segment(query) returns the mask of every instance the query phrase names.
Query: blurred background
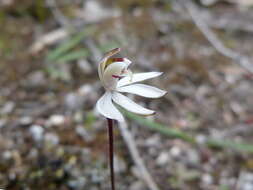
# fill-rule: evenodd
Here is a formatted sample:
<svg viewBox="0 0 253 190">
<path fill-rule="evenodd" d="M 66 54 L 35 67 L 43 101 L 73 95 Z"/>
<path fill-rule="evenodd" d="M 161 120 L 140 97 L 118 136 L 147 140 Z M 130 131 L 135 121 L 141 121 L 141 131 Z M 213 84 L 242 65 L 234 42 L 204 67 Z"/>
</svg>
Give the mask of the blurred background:
<svg viewBox="0 0 253 190">
<path fill-rule="evenodd" d="M 106 120 L 95 111 L 94 105 L 103 92 L 97 73 L 97 64 L 106 52 L 116 47 L 122 47 L 121 56 L 129 58 L 133 63 L 131 69 L 135 72 L 164 71 L 164 76 L 145 82 L 169 91 L 165 97 L 153 101 L 138 97 L 132 97 L 145 106 L 158 111 L 154 117 L 144 119 L 132 114 L 126 113 L 128 127 L 134 138 L 141 156 L 153 180 L 161 190 L 253 190 L 253 82 L 253 65 L 252 61 L 253 39 L 253 0 L 247 0 L 110 0 L 0 0 L 0 188 L 19 190 L 56 190 L 93 190 L 110 189 L 107 150 L 107 137 Z M 115 167 L 117 188 L 123 190 L 145 190 L 150 189 L 142 178 L 127 147 L 127 143 L 121 136 L 120 129 L 115 126 Z"/>
</svg>

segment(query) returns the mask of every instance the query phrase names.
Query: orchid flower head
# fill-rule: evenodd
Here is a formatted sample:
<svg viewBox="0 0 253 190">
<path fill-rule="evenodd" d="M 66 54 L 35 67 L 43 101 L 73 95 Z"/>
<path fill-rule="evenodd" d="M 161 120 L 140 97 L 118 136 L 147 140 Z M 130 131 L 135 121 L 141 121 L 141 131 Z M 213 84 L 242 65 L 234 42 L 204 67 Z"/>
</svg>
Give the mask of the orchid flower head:
<svg viewBox="0 0 253 190">
<path fill-rule="evenodd" d="M 130 93 L 141 96 L 149 98 L 159 98 L 165 95 L 166 91 L 159 89 L 155 87 L 143 84 L 137 83 L 145 80 L 160 76 L 163 72 L 155 72 L 135 73 L 133 74 L 129 68 L 131 61 L 126 58 L 114 58 L 112 57 L 120 51 L 120 48 L 116 48 L 107 53 L 100 63 L 99 62 L 98 71 L 99 77 L 102 84 L 106 91 L 102 97 L 97 101 L 96 108 L 98 112 L 107 118 L 116 120 L 120 122 L 124 122 L 124 118 L 120 112 L 115 106 L 114 103 L 115 103 L 129 111 L 137 114 L 146 116 L 155 114 L 155 111 L 145 108 L 139 105 L 121 93 Z"/>
</svg>

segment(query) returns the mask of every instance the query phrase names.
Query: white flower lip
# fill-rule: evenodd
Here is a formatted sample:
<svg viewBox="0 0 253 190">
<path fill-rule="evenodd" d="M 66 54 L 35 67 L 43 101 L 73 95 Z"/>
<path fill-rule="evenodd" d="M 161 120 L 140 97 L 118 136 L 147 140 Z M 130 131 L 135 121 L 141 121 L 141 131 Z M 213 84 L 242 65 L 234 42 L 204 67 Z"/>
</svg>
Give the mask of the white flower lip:
<svg viewBox="0 0 253 190">
<path fill-rule="evenodd" d="M 160 76 L 163 72 L 150 72 L 131 74 L 133 73 L 129 70 L 129 66 L 132 62 L 126 58 L 111 58 L 121 50 L 118 48 L 116 48 L 107 53 L 106 55 L 99 64 L 98 71 L 100 80 L 106 91 L 104 95 L 97 101 L 96 108 L 100 114 L 107 118 L 116 120 L 120 122 L 124 122 L 124 118 L 120 111 L 114 106 L 114 102 L 115 103 L 129 111 L 137 114 L 146 116 L 155 114 L 155 111 L 145 108 L 139 105 L 127 97 L 120 93 L 130 93 L 141 96 L 149 98 L 159 98 L 165 95 L 167 92 L 152 86 L 137 83 L 145 80 Z"/>
</svg>

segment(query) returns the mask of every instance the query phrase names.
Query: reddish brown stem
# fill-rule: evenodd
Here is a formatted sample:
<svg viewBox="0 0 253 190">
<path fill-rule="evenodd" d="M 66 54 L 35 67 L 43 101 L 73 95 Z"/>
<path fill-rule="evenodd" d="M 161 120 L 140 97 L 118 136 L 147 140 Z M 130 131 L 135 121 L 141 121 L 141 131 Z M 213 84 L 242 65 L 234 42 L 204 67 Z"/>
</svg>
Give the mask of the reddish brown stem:
<svg viewBox="0 0 253 190">
<path fill-rule="evenodd" d="M 114 146 L 113 129 L 113 120 L 108 118 L 107 117 L 108 125 L 108 129 L 109 145 L 109 152 L 110 166 L 111 182 L 111 189 L 114 190 L 115 190 L 114 172 Z"/>
</svg>

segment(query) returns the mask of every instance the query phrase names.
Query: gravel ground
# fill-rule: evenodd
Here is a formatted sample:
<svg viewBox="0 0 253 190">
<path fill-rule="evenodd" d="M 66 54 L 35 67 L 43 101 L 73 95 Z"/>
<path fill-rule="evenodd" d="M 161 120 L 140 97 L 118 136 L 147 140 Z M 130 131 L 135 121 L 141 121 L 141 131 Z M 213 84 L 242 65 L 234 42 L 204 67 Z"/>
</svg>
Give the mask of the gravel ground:
<svg viewBox="0 0 253 190">
<path fill-rule="evenodd" d="M 157 114 L 148 119 L 163 124 L 166 128 L 179 130 L 193 137 L 199 142 L 195 144 L 179 138 L 173 138 L 151 130 L 128 117 L 127 122 L 138 146 L 141 156 L 154 180 L 162 190 L 253 190 L 253 154 L 244 150 L 247 145 L 252 149 L 253 119 L 253 102 L 252 73 L 240 66 L 237 62 L 219 54 L 195 25 L 179 1 L 147 0 L 134 1 L 122 0 L 116 2 L 109 0 L 102 2 L 95 0 L 82 2 L 77 0 L 71 3 L 67 0 L 62 1 L 58 0 L 56 8 L 42 0 L 35 1 L 2 0 L 0 6 L 0 55 L 0 188 L 15 190 L 23 189 L 28 190 L 39 189 L 58 190 L 93 190 L 110 189 L 108 162 L 106 121 L 94 110 L 94 105 L 103 92 L 97 76 L 97 63 L 104 53 L 114 47 L 123 47 L 122 55 L 133 61 L 132 71 L 140 72 L 157 70 L 165 72 L 161 78 L 146 82 L 169 91 L 164 98 L 152 101 L 137 97 L 132 98 L 149 108 L 157 110 Z M 206 22 L 226 47 L 250 57 L 253 48 L 251 27 L 252 10 L 250 0 L 240 3 L 232 1 L 202 1 L 197 3 L 208 22 Z M 141 179 L 141 175 L 134 163 L 125 143 L 120 134 L 119 129 L 115 126 L 115 159 L 116 185 L 120 190 L 148 190 L 147 186 Z M 208 138 L 246 144 L 236 150 L 228 146 L 209 147 L 205 143 Z M 92 31 L 82 38 L 77 37 L 84 27 L 89 29 L 95 27 Z M 43 37 L 57 31 L 60 33 L 45 41 Z M 68 27 L 73 29 L 72 33 L 66 32 Z"/>
</svg>

